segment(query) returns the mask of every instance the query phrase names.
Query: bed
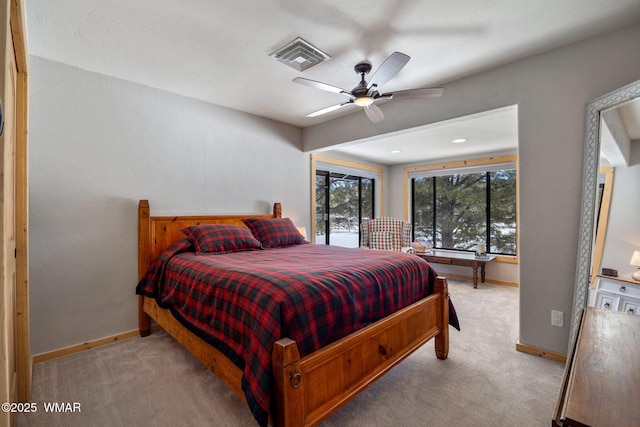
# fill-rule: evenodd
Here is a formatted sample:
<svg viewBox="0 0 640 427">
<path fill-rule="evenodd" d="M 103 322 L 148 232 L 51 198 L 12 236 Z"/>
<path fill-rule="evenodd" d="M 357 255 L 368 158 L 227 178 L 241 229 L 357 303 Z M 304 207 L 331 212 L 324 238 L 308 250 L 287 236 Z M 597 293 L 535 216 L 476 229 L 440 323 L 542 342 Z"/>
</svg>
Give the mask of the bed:
<svg viewBox="0 0 640 427">
<path fill-rule="evenodd" d="M 272 213 L 250 215 L 151 216 L 148 200 L 141 200 L 138 209 L 139 330 L 142 337 L 150 335 L 152 319 L 195 356 L 240 397 L 246 401 L 258 424 L 282 426 L 315 426 L 433 337 L 438 359 L 447 359 L 450 304 L 446 279 L 437 276 L 426 261 L 412 255 L 361 249 L 337 249 L 324 246 L 304 243 L 267 249 L 256 248 L 217 254 L 203 254 L 201 247 L 194 248 L 194 236 L 181 230 L 203 229 L 205 224 L 239 225 L 244 228 L 282 218 L 280 204 L 274 204 Z M 354 284 L 372 281 L 372 287 L 362 289 Z M 225 313 L 227 320 L 211 319 L 216 313 Z M 384 274 L 405 274 L 400 281 Z M 192 282 L 190 287 L 182 287 L 181 281 Z M 335 276 L 336 281 L 328 282 L 327 276 Z M 374 272 L 383 274 L 379 280 Z M 327 286 L 332 293 L 325 295 Z"/>
</svg>

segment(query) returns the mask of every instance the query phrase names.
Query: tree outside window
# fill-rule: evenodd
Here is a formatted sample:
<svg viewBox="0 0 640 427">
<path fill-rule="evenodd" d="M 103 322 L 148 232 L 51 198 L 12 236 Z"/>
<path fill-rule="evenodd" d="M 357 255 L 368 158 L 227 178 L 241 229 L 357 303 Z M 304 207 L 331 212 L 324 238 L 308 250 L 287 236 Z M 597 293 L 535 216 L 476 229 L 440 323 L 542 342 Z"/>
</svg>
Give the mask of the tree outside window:
<svg viewBox="0 0 640 427">
<path fill-rule="evenodd" d="M 422 238 L 432 243 L 435 248 L 474 251 L 477 243 L 484 243 L 490 252 L 495 254 L 516 255 L 516 169 L 504 169 L 504 170 L 463 173 L 457 173 L 445 176 L 419 177 L 412 179 L 412 211 L 414 239 Z"/>
<path fill-rule="evenodd" d="M 374 179 L 328 171 L 316 170 L 316 243 L 348 247 L 359 247 L 359 229 L 362 221 L 373 218 L 374 212 Z"/>
</svg>

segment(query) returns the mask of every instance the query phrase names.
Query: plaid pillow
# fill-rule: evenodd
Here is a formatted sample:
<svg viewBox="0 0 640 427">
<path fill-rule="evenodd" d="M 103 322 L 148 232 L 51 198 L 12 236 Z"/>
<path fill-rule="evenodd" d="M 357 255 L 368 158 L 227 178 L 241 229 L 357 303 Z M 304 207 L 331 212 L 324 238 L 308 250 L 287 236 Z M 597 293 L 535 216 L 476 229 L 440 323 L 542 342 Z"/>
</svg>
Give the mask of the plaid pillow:
<svg viewBox="0 0 640 427">
<path fill-rule="evenodd" d="M 393 239 L 392 233 L 385 231 L 380 231 L 376 232 L 371 232 L 369 238 L 369 244 L 371 249 L 382 250 L 386 250 L 390 251 L 394 250 Z"/>
<path fill-rule="evenodd" d="M 299 244 L 307 243 L 290 218 L 249 218 L 242 220 L 252 232 L 255 238 L 259 240 L 263 248 L 274 248 Z"/>
<path fill-rule="evenodd" d="M 227 253 L 239 251 L 254 250 L 261 249 L 260 243 L 251 233 L 248 229 L 239 225 L 223 224 L 202 224 L 184 228 L 181 230 L 190 240 L 198 253 Z"/>
</svg>

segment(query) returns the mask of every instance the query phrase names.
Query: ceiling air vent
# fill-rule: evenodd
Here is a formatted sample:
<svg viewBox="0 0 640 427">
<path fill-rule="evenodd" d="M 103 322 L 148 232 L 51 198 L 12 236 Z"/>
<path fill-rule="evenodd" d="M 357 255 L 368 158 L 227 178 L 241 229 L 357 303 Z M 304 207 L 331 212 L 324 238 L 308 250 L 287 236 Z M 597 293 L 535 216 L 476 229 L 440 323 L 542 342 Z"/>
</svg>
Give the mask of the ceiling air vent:
<svg viewBox="0 0 640 427">
<path fill-rule="evenodd" d="M 282 48 L 270 55 L 270 56 L 283 63 L 299 71 L 303 71 L 313 66 L 330 59 L 331 57 L 307 42 L 301 38 L 297 38 Z"/>
</svg>

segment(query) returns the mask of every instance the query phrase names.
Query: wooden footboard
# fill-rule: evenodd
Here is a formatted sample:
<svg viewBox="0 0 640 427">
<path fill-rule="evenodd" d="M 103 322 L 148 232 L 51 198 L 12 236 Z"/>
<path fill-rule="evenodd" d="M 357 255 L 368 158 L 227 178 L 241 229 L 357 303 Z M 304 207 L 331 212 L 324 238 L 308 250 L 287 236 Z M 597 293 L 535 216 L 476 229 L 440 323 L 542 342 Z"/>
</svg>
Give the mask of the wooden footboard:
<svg viewBox="0 0 640 427">
<path fill-rule="evenodd" d="M 272 356 L 272 366 L 276 387 L 274 391 L 277 413 L 275 417 L 278 426 L 313 426 L 323 420 L 428 341 L 435 337 L 436 356 L 440 359 L 446 359 L 448 352 L 448 314 L 447 283 L 445 278 L 439 277 L 437 281 L 437 293 L 383 319 L 301 359 L 295 342 L 287 338 L 276 341 Z"/>
<path fill-rule="evenodd" d="M 275 384 L 272 397 L 275 411 L 271 416 L 275 426 L 295 427 L 315 425 L 331 414 L 428 341 L 434 337 L 436 356 L 440 359 L 447 359 L 449 344 L 448 338 L 449 328 L 448 287 L 446 278 L 438 277 L 435 284 L 435 293 L 301 359 L 296 343 L 286 337 L 276 342 L 272 354 L 272 367 Z M 245 399 L 241 388 L 242 371 L 219 351 L 191 332 L 172 316 L 169 310 L 161 309 L 152 298 L 139 296 L 139 325 L 141 337 L 151 333 L 151 319 L 155 321 L 214 373 L 241 398 Z M 179 229 L 188 225 L 221 222 L 242 224 L 240 216 L 150 217 L 148 201 L 142 200 L 139 206 L 139 279 L 143 276 L 152 261 L 163 250 L 180 237 Z M 266 217 L 280 217 L 280 205 L 276 204 L 272 215 L 260 215 Z"/>
</svg>

